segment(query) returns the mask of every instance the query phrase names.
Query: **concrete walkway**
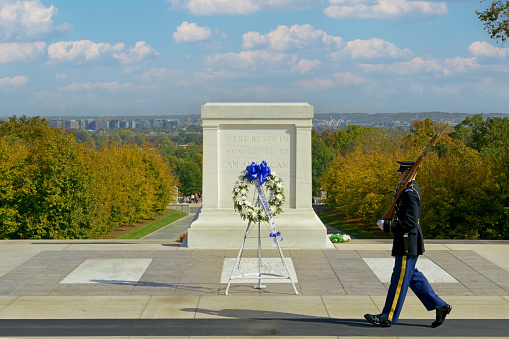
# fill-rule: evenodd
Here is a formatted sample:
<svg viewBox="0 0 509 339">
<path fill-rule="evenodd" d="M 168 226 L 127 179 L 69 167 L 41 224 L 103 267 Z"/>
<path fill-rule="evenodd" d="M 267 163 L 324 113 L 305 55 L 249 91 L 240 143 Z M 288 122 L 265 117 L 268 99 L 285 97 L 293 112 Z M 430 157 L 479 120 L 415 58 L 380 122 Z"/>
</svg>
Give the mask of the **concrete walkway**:
<svg viewBox="0 0 509 339">
<path fill-rule="evenodd" d="M 178 240 L 181 235 L 187 232 L 189 226 L 195 217 L 197 213 L 201 207 L 201 203 L 197 204 L 190 204 L 190 214 L 144 237 L 143 239 L 150 239 L 173 240 Z M 324 224 L 327 229 L 327 234 L 346 234 L 346 233 L 326 224 Z M 352 239 L 356 239 L 353 236 Z"/>
<path fill-rule="evenodd" d="M 143 239 L 154 239 L 173 240 L 177 240 L 182 234 L 186 233 L 189 226 L 193 220 L 196 214 L 201 207 L 201 203 L 199 204 L 190 204 L 190 211 L 189 215 L 182 218 L 144 237 Z"/>
<path fill-rule="evenodd" d="M 178 241 L 143 240 L 52 241 L 0 241 L 0 337 L 41 337 L 91 336 L 116 338 L 163 336 L 196 337 L 229 337 L 233 336 L 256 337 L 282 336 L 291 337 L 416 337 L 505 337 L 509 331 L 509 241 L 427 241 L 426 252 L 419 262 L 431 264 L 420 269 L 437 281 L 431 283 L 437 293 L 454 308 L 444 325 L 434 330 L 429 326 L 434 318 L 434 312 L 427 312 L 414 295 L 409 293 L 398 325 L 388 328 L 376 328 L 364 321 L 363 313 L 380 313 L 388 285 L 382 267 L 391 267 L 390 240 L 353 240 L 347 243 L 336 244 L 334 249 L 320 250 L 284 250 L 285 257 L 291 260 L 298 280 L 296 284 L 299 294 L 295 295 L 290 283 L 267 283 L 265 290 L 253 289 L 253 283 L 233 283 L 228 297 L 224 295 L 226 284 L 221 278 L 225 259 L 235 258 L 237 250 L 196 250 L 180 249 Z M 279 258 L 277 250 L 263 250 L 263 258 Z M 245 251 L 244 257 L 256 257 L 256 251 Z"/>
</svg>

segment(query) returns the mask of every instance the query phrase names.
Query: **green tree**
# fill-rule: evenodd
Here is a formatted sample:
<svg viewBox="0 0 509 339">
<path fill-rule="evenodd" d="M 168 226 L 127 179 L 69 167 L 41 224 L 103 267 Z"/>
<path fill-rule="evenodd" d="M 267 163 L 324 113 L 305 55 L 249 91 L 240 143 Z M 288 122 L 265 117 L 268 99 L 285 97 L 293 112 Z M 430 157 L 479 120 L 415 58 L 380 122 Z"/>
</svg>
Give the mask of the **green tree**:
<svg viewBox="0 0 509 339">
<path fill-rule="evenodd" d="M 134 144 L 127 146 L 119 146 L 114 142 L 98 150 L 81 143 L 77 143 L 74 135 L 64 130 L 51 128 L 44 119 L 20 117 L 12 117 L 8 122 L 0 121 L 0 239 L 30 239 L 51 238 L 55 239 L 78 238 L 95 238 L 108 234 L 123 223 L 135 221 L 160 214 L 172 199 L 175 180 L 169 169 L 168 165 L 152 147 L 140 147 Z"/>
<path fill-rule="evenodd" d="M 329 149 L 316 132 L 313 131 L 312 136 L 312 190 L 314 195 L 319 196 L 321 195 L 321 191 L 320 186 L 319 179 L 324 172 L 328 169 L 330 163 L 334 157 L 333 152 Z"/>
<path fill-rule="evenodd" d="M 466 145 L 482 153 L 494 158 L 499 158 L 506 149 L 509 142 L 509 119 L 506 117 L 503 118 L 499 117 L 489 118 L 485 120 L 483 119 L 482 115 L 474 115 L 476 116 L 466 118 L 454 128 L 454 133 L 451 135 L 456 139 L 464 141 Z"/>
<path fill-rule="evenodd" d="M 169 156 L 168 160 L 170 165 L 177 178 L 180 183 L 180 192 L 184 195 L 189 195 L 194 194 L 202 190 L 202 171 L 199 165 L 195 162 L 191 160 L 187 159 L 179 158 L 175 156 Z"/>
<path fill-rule="evenodd" d="M 498 0 L 492 2 L 491 6 L 482 12 L 476 10 L 476 13 L 483 24 L 484 22 L 484 29 L 487 30 L 491 38 L 497 40 L 501 40 L 503 43 L 509 36 L 509 1 L 504 1 Z"/>
<path fill-rule="evenodd" d="M 493 164 L 485 160 L 480 153 L 460 143 L 452 143 L 447 153 L 440 158 L 431 154 L 426 159 L 423 170 L 418 179 L 424 197 L 421 221 L 425 237 L 436 238 L 471 239 L 500 239 L 501 235 L 498 229 L 498 224 L 504 213 L 503 203 L 499 198 L 497 191 L 499 190 Z"/>
<path fill-rule="evenodd" d="M 79 129 L 70 129 L 69 132 L 73 134 L 76 140 L 80 143 L 88 144 L 89 146 L 94 147 L 95 147 L 95 143 L 94 138 L 89 135 L 85 130 Z"/>
<path fill-rule="evenodd" d="M 200 134 L 192 133 L 188 133 L 185 138 L 185 143 L 187 144 L 192 143 L 195 145 L 202 145 L 203 143 L 203 136 Z"/>
<path fill-rule="evenodd" d="M 363 127 L 356 125 L 350 125 L 345 129 L 339 129 L 333 133 L 334 143 L 334 149 L 338 152 L 344 154 L 353 151 L 353 149 L 364 141 L 364 136 L 368 134 L 376 131 L 376 129 L 372 127 Z"/>
<path fill-rule="evenodd" d="M 14 191 L 14 200 L 2 200 L 2 205 L 9 204 L 17 210 L 16 221 L 16 227 L 2 230 L 2 237 L 10 238 L 78 238 L 87 236 L 93 226 L 85 216 L 92 208 L 93 200 L 88 193 L 91 188 L 91 173 L 87 164 L 84 147 L 77 144 L 73 136 L 62 130 L 50 128 L 45 120 L 23 117 L 19 119 L 12 117 L 10 121 L 0 123 L 0 136 L 4 137 L 13 149 L 23 150 L 25 146 L 24 159 L 14 159 L 23 162 L 17 177 L 12 180 Z"/>
</svg>

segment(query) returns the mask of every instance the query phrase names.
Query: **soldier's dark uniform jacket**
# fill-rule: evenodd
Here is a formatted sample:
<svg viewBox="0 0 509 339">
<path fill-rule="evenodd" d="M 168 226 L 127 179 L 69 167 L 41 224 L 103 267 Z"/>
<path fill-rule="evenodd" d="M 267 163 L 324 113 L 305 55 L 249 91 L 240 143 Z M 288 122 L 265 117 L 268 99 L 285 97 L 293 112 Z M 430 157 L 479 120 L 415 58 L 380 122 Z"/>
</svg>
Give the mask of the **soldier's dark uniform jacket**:
<svg viewBox="0 0 509 339">
<path fill-rule="evenodd" d="M 408 184 L 407 187 L 398 200 L 395 209 L 395 218 L 392 220 L 384 220 L 384 232 L 393 232 L 394 236 L 392 252 L 392 256 L 415 255 L 420 255 L 424 253 L 424 242 L 422 232 L 419 221 L 421 210 L 422 196 L 419 188 L 415 180 L 411 180 Z"/>
<path fill-rule="evenodd" d="M 377 316 L 364 315 L 370 322 L 385 326 L 398 323 L 400 313 L 409 287 L 428 310 L 437 310 L 437 322 L 435 327 L 441 324 L 451 309 L 433 290 L 423 273 L 416 268 L 418 258 L 424 251 L 424 242 L 421 227 L 419 223 L 422 199 L 421 192 L 415 180 L 410 180 L 404 191 L 396 202 L 394 220 L 383 220 L 383 227 L 385 232 L 393 232 L 394 236 L 392 255 L 396 258 L 384 307 L 381 314 Z M 396 172 L 403 173 L 410 169 L 415 162 L 399 161 L 400 167 Z"/>
</svg>

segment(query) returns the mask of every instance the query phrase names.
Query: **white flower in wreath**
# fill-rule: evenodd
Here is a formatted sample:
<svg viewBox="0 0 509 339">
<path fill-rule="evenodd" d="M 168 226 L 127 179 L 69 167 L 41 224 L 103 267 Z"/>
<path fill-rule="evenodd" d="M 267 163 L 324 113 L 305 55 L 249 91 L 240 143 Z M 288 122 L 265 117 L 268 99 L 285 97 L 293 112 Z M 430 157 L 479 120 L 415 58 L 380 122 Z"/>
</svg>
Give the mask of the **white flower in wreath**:
<svg viewBox="0 0 509 339">
<path fill-rule="evenodd" d="M 243 171 L 239 179 L 235 184 L 233 191 L 234 210 L 239 213 L 242 219 L 251 221 L 252 222 L 264 221 L 268 222 L 269 220 L 267 213 L 262 206 L 258 207 L 253 204 L 253 202 L 249 201 L 248 195 L 251 187 L 254 189 L 254 183 L 247 178 L 247 172 Z M 269 209 L 273 217 L 274 216 L 283 212 L 281 207 L 285 201 L 282 180 L 277 176 L 275 172 L 268 175 L 262 187 L 268 200 Z"/>
</svg>

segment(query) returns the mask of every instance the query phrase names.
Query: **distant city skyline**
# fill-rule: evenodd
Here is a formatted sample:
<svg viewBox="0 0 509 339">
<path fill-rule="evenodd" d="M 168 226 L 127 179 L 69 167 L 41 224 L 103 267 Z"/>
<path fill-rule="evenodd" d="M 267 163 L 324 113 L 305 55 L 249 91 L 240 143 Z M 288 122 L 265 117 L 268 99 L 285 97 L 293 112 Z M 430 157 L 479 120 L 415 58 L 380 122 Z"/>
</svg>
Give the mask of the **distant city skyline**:
<svg viewBox="0 0 509 339">
<path fill-rule="evenodd" d="M 341 113 L 414 112 L 509 113 L 509 48 L 490 39 L 474 11 L 486 8 L 492 1 L 464 0 L 173 0 L 46 1 L 0 0 L 0 117 L 16 116 L 155 116 L 199 114 L 201 106 L 207 102 L 309 102 L 317 113 Z"/>
</svg>

